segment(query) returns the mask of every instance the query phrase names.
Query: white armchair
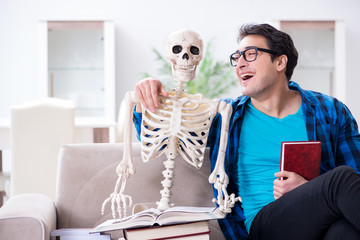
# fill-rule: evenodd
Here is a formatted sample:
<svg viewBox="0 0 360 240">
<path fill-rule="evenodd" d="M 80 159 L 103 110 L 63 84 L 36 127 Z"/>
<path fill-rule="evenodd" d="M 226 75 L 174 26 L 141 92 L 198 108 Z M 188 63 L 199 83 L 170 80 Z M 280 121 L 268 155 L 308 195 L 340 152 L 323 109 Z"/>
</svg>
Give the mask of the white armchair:
<svg viewBox="0 0 360 240">
<path fill-rule="evenodd" d="M 75 107 L 73 102 L 68 100 L 52 98 L 48 98 L 26 103 L 20 106 L 15 106 L 11 108 L 11 143 L 12 159 L 11 182 L 11 188 L 10 197 L 22 193 L 40 193 L 48 196 L 55 202 L 56 182 L 58 159 L 58 154 L 60 147 L 64 144 L 68 144 L 73 143 L 74 135 L 74 127 Z"/>
</svg>

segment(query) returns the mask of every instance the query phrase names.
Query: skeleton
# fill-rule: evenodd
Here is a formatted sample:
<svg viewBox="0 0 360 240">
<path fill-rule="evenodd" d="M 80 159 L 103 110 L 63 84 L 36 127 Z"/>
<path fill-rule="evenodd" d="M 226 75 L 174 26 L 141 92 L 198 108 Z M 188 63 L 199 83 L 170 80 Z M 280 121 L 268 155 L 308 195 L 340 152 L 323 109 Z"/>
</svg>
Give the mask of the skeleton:
<svg viewBox="0 0 360 240">
<path fill-rule="evenodd" d="M 201 94 L 186 94 L 182 86 L 195 78 L 196 69 L 203 56 L 203 43 L 201 37 L 195 32 L 188 30 L 179 30 L 169 35 L 166 44 L 166 57 L 172 68 L 173 77 L 176 82 L 176 88 L 170 92 L 168 97 L 159 96 L 160 105 L 154 113 L 142 107 L 141 144 L 141 155 L 145 163 L 163 154 L 168 158 L 164 163 L 165 169 L 162 173 L 164 177 L 162 182 L 161 198 L 157 205 L 159 210 L 164 210 L 172 206 L 170 199 L 174 165 L 177 153 L 188 163 L 197 168 L 202 167 L 208 134 L 212 121 L 216 114 L 221 113 L 222 123 L 218 158 L 214 169 L 208 178 L 218 192 L 218 198 L 213 200 L 223 212 L 230 212 L 235 202 L 239 200 L 234 194 L 228 195 L 226 188 L 229 181 L 224 169 L 224 159 L 227 145 L 229 118 L 232 112 L 232 107 L 224 102 L 217 100 L 204 99 Z M 132 113 L 134 107 L 139 101 L 135 92 L 131 91 L 125 94 L 126 120 L 128 125 L 124 127 L 124 149 L 123 158 L 116 170 L 118 177 L 114 191 L 104 202 L 102 206 L 102 214 L 107 203 L 111 202 L 111 206 L 113 217 L 126 215 L 126 208 L 132 204 L 131 197 L 124 194 L 125 185 L 128 178 L 136 172 L 132 159 L 131 133 Z"/>
</svg>

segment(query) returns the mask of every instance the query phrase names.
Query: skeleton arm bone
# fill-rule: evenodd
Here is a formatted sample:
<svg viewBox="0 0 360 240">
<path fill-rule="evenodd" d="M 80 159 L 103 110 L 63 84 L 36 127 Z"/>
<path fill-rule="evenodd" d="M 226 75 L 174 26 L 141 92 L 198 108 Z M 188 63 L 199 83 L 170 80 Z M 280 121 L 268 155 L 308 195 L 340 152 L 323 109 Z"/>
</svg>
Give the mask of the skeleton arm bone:
<svg viewBox="0 0 360 240">
<path fill-rule="evenodd" d="M 118 166 L 116 172 L 117 170 L 118 175 L 121 174 L 127 174 L 131 175 L 135 174 L 135 168 L 133 164 L 132 157 L 132 122 L 133 110 L 136 103 L 138 103 L 138 99 L 136 93 L 132 91 L 128 91 L 130 92 L 126 92 L 124 99 L 125 99 L 125 106 L 126 108 L 124 116 L 126 118 L 126 124 L 124 127 L 124 149 L 123 158 L 121 162 Z"/>
<path fill-rule="evenodd" d="M 136 103 L 138 103 L 138 99 L 135 92 L 127 92 L 124 98 L 125 104 L 122 106 L 125 107 L 124 116 L 127 118 L 125 122 L 124 129 L 124 149 L 122 161 L 120 163 L 117 167 L 116 170 L 118 177 L 115 187 L 114 192 L 103 202 L 102 207 L 102 215 L 107 204 L 107 203 L 111 202 L 111 206 L 113 218 L 116 218 L 117 213 L 121 220 L 122 215 L 126 215 L 126 207 L 130 206 L 132 202 L 131 196 L 125 195 L 123 194 L 124 192 L 127 180 L 130 176 L 135 174 L 135 168 L 132 159 L 132 116 L 133 116 L 132 112 Z M 128 204 L 126 203 L 128 199 Z"/>
<path fill-rule="evenodd" d="M 228 195 L 226 188 L 229 182 L 229 180 L 224 168 L 225 161 L 225 157 L 229 128 L 229 120 L 232 113 L 231 105 L 227 104 L 224 102 L 220 102 L 218 107 L 218 111 L 221 115 L 222 119 L 221 132 L 220 139 L 219 150 L 216 163 L 213 171 L 209 177 L 209 182 L 213 184 L 218 193 L 217 199 L 212 200 L 219 205 L 219 209 L 224 212 L 231 212 L 231 208 L 234 206 L 235 202 L 240 200 L 240 198 L 235 198 L 234 194 Z"/>
</svg>

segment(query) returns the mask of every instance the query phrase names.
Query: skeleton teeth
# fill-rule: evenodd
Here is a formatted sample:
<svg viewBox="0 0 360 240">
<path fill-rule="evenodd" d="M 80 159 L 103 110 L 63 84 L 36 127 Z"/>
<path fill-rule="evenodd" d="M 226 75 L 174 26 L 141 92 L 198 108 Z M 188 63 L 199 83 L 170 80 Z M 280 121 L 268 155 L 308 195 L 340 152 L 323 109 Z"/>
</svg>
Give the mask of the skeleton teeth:
<svg viewBox="0 0 360 240">
<path fill-rule="evenodd" d="M 190 72 L 195 70 L 196 66 L 192 65 L 176 65 L 175 68 L 177 70 L 186 72 Z"/>
</svg>

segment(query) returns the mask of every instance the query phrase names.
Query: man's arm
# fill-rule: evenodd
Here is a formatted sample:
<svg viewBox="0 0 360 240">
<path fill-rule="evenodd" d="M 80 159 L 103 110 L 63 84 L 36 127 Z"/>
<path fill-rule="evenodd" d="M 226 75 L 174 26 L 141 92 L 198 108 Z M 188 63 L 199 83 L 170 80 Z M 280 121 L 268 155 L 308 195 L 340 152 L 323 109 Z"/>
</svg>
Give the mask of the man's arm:
<svg viewBox="0 0 360 240">
<path fill-rule="evenodd" d="M 330 126 L 331 135 L 335 136 L 338 131 L 336 142 L 331 146 L 337 146 L 335 150 L 334 148 L 332 152 L 336 153 L 335 160 L 335 166 L 343 165 L 345 164 L 355 169 L 357 173 L 360 173 L 360 137 L 357 123 L 355 119 L 352 115 L 349 109 L 344 105 L 340 103 L 339 116 L 339 124 L 334 126 Z"/>
<path fill-rule="evenodd" d="M 159 97 L 160 93 L 162 96 L 168 97 L 168 93 L 165 88 L 160 81 L 153 78 L 145 78 L 135 85 L 135 89 L 138 99 L 140 103 L 136 104 L 133 113 L 133 121 L 135 128 L 137 132 L 137 137 L 140 141 L 141 124 L 142 118 L 142 106 L 149 109 L 150 111 L 155 112 L 157 107 L 159 106 Z"/>
<path fill-rule="evenodd" d="M 141 125 L 142 119 L 142 115 L 141 111 L 140 113 L 136 111 L 136 105 L 133 112 L 133 122 L 137 133 L 136 136 L 139 141 L 140 141 Z M 138 103 L 137 105 L 139 105 Z"/>
</svg>

